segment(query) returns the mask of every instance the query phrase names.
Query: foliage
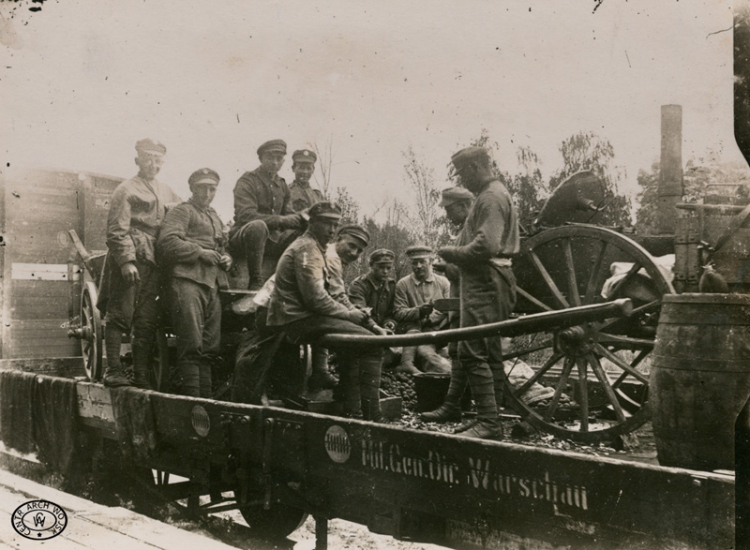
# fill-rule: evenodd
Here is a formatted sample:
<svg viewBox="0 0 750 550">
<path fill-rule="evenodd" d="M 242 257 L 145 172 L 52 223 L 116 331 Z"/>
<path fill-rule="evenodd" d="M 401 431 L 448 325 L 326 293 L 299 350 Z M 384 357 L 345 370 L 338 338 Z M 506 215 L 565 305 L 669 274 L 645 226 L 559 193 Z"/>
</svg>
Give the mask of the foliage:
<svg viewBox="0 0 750 550">
<path fill-rule="evenodd" d="M 414 209 L 411 215 L 411 228 L 413 233 L 421 242 L 434 247 L 438 242 L 442 229 L 440 221 L 441 215 L 441 210 L 438 206 L 441 194 L 436 185 L 434 170 L 419 160 L 410 146 L 403 155 L 406 162 L 404 166 L 406 179 L 413 191 L 414 201 Z M 406 210 L 406 218 L 409 219 L 409 212 Z"/>
<path fill-rule="evenodd" d="M 348 224 L 355 224 L 359 223 L 359 205 L 346 188 L 342 187 L 336 187 L 336 197 L 334 201 L 341 209 L 342 212 L 341 225 Z"/>
<path fill-rule="evenodd" d="M 318 158 L 318 170 L 314 171 L 314 176 L 315 181 L 325 197 L 330 200 L 330 194 L 331 174 L 334 156 L 333 151 L 333 141 L 331 136 L 321 149 L 316 141 L 312 146 Z"/>
</svg>

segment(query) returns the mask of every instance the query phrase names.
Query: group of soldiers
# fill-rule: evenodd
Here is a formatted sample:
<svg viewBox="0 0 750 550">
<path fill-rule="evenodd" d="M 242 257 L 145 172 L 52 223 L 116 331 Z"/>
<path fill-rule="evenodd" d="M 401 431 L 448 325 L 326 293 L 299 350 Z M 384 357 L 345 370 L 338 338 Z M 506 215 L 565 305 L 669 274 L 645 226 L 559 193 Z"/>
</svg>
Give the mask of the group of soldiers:
<svg viewBox="0 0 750 550">
<path fill-rule="evenodd" d="M 248 287 L 257 302 L 256 327 L 259 333 L 282 334 L 293 343 L 313 345 L 311 387 L 335 389 L 345 415 L 384 423 L 378 395 L 385 351 L 377 346 L 337 348 L 339 381 L 328 372 L 328 350 L 315 343 L 325 334 L 385 335 L 481 325 L 507 319 L 515 304 L 516 292 L 510 258 L 519 251 L 518 220 L 509 192 L 494 174 L 488 150 L 478 147 L 463 148 L 450 159 L 460 186 L 444 190 L 440 205 L 461 231 L 454 245 L 437 249 L 446 277 L 433 272 L 433 250 L 420 244 L 406 249 L 413 272 L 397 282 L 392 278 L 395 256 L 392 250 L 378 249 L 369 254 L 370 271 L 345 287 L 342 267 L 359 259 L 371 239 L 365 227 L 339 224 L 342 211 L 309 185 L 317 158 L 313 151 L 299 150 L 292 154 L 294 181 L 289 187 L 279 173 L 287 152 L 284 140 L 271 140 L 258 147 L 259 167 L 241 176 L 234 189 L 234 222 L 228 231 L 211 205 L 221 178 L 210 168 L 197 169 L 188 180 L 192 197 L 183 202 L 157 178 L 167 147 L 147 138 L 136 143 L 138 175 L 119 184 L 112 198 L 107 231 L 108 255 L 99 306 L 105 315 L 107 362 L 103 382 L 108 387 L 130 386 L 147 388 L 161 301 L 166 302 L 177 341 L 177 363 L 173 385 L 176 392 L 189 396 L 212 397 L 211 365 L 219 353 L 221 317 L 220 289 L 227 288 L 227 274 L 235 259 L 247 263 Z M 502 350 L 499 336 L 458 342 L 445 355 L 430 345 L 404 348 L 396 371 L 411 374 L 423 371 L 451 372 L 450 387 L 443 406 L 422 416 L 425 421 L 441 422 L 461 420 L 460 400 L 468 385 L 477 407 L 477 417 L 456 429 L 468 437 L 495 438 L 501 434 L 498 418 L 498 399 L 502 386 Z M 133 368 L 131 377 L 119 360 L 122 334 L 132 333 Z M 449 314 L 434 307 L 436 300 L 460 297 L 460 314 Z M 276 261 L 275 273 L 269 280 L 263 273 L 264 257 Z"/>
</svg>

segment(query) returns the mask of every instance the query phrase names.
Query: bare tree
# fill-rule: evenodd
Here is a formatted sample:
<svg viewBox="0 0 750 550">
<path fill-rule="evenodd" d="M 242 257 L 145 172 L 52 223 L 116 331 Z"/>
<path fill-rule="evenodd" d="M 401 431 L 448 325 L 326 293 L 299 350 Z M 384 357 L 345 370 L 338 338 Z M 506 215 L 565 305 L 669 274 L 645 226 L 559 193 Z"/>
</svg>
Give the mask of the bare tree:
<svg viewBox="0 0 750 550">
<path fill-rule="evenodd" d="M 439 221 L 441 212 L 437 205 L 440 199 L 440 192 L 436 187 L 434 171 L 418 159 L 413 149 L 409 147 L 403 154 L 406 163 L 404 167 L 407 179 L 414 192 L 416 215 L 412 228 L 415 234 L 429 246 L 433 246 L 437 243 L 441 231 Z"/>
<path fill-rule="evenodd" d="M 313 148 L 318 158 L 318 162 L 319 170 L 314 173 L 314 180 L 326 198 L 330 200 L 331 196 L 329 192 L 331 183 L 331 174 L 333 163 L 334 154 L 333 153 L 332 136 L 330 136 L 324 145 L 322 151 L 317 142 L 313 143 Z"/>
</svg>

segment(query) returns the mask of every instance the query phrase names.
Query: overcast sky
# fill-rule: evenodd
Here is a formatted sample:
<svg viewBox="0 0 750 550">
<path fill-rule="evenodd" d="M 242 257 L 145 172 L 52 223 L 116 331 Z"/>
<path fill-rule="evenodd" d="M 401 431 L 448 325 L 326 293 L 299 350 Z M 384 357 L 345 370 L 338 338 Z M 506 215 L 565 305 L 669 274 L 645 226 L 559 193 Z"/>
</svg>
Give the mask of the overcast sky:
<svg viewBox="0 0 750 550">
<path fill-rule="evenodd" d="M 403 153 L 410 145 L 442 179 L 451 153 L 478 137 L 483 127 L 501 147 L 499 162 L 513 173 L 517 145 L 528 145 L 542 158 L 545 176 L 560 168 L 559 142 L 577 131 L 593 131 L 613 142 L 618 163 L 628 169 L 627 189 L 633 191 L 638 168 L 648 168 L 659 155 L 659 105 L 678 102 L 684 109 L 684 159 L 716 149 L 730 159 L 740 158 L 732 133 L 732 33 L 724 30 L 732 25 L 732 1 L 604 0 L 594 14 L 595 1 L 567 0 L 514 2 L 469 0 L 289 1 L 158 2 L 150 0 L 48 1 L 0 2 L 0 39 L 3 59 L 0 69 L 2 166 L 56 167 L 128 177 L 136 173 L 134 142 L 145 136 L 163 141 L 169 149 L 160 178 L 187 198 L 187 176 L 204 165 L 216 169 L 223 179 L 214 205 L 226 221 L 232 217 L 232 189 L 240 174 L 257 166 L 257 145 L 273 137 L 286 140 L 290 150 L 333 141 L 332 186 L 346 186 L 367 215 L 391 198 L 410 200 L 403 174 Z M 281 173 L 292 182 L 290 155 Z"/>
</svg>

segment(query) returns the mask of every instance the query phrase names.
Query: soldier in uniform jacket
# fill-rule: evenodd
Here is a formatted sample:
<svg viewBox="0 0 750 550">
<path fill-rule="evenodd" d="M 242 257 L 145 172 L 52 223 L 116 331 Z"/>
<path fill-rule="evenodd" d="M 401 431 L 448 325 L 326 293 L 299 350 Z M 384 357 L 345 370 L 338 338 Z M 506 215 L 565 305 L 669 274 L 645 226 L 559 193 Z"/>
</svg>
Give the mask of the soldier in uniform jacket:
<svg viewBox="0 0 750 550">
<path fill-rule="evenodd" d="M 314 171 L 317 158 L 316 154 L 312 151 L 304 149 L 295 151 L 292 156 L 293 163 L 292 170 L 295 175 L 295 179 L 290 186 L 291 205 L 295 212 L 300 212 L 308 210 L 313 204 L 326 200 L 320 191 L 311 187 L 310 180 Z"/>
</svg>

